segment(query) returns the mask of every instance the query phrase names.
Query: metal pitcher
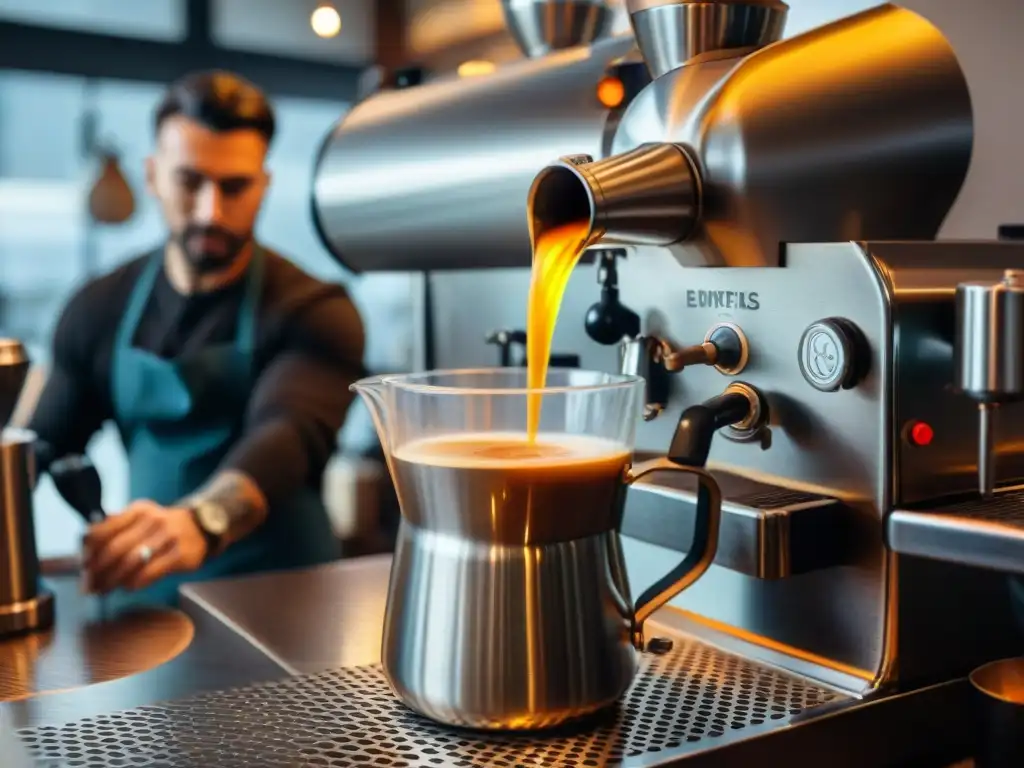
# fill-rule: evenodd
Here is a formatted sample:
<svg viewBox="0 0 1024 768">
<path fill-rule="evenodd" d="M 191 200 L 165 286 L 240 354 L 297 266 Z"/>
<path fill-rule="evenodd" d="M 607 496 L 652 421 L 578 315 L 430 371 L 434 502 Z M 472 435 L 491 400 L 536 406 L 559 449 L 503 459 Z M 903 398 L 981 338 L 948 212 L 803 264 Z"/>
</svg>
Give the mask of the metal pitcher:
<svg viewBox="0 0 1024 768">
<path fill-rule="evenodd" d="M 397 697 L 415 711 L 445 724 L 484 729 L 521 730 L 551 727 L 612 705 L 626 692 L 638 668 L 637 652 L 644 650 L 644 619 L 703 575 L 713 560 L 717 544 L 721 501 L 718 485 L 706 471 L 677 457 L 630 465 L 644 385 L 642 378 L 577 370 L 550 370 L 545 390 L 527 390 L 525 369 L 443 371 L 369 378 L 352 385 L 370 407 L 399 497 L 402 519 L 391 575 L 382 645 L 383 668 Z M 700 485 L 694 544 L 682 563 L 632 604 L 619 535 L 627 485 L 658 469 L 692 473 Z M 531 445 L 526 435 L 528 400 L 540 396 L 541 412 L 537 456 L 529 448 L 506 450 L 501 445 Z M 479 455 L 463 455 L 470 443 Z"/>
</svg>

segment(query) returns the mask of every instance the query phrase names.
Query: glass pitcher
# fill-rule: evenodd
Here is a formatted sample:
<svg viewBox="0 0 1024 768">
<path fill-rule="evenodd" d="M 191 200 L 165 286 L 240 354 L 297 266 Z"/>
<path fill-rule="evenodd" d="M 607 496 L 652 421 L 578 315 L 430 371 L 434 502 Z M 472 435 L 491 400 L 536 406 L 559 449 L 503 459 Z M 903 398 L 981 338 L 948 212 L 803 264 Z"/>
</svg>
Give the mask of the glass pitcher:
<svg viewBox="0 0 1024 768">
<path fill-rule="evenodd" d="M 565 369 L 550 370 L 545 390 L 527 390 L 525 369 L 437 371 L 367 378 L 352 385 L 369 405 L 399 497 L 402 518 L 391 574 L 382 644 L 382 667 L 396 695 L 413 710 L 442 723 L 473 728 L 518 730 L 548 728 L 613 705 L 629 687 L 638 667 L 636 654 L 644 648 L 643 625 L 646 618 L 707 571 L 717 546 L 720 511 L 720 488 L 705 470 L 666 457 L 632 467 L 631 459 L 645 382 L 638 377 Z M 644 474 L 667 469 L 692 473 L 700 484 L 693 546 L 682 563 L 632 604 L 619 538 L 626 487 Z M 534 443 L 526 435 L 528 398 L 541 396 L 540 426 Z"/>
</svg>

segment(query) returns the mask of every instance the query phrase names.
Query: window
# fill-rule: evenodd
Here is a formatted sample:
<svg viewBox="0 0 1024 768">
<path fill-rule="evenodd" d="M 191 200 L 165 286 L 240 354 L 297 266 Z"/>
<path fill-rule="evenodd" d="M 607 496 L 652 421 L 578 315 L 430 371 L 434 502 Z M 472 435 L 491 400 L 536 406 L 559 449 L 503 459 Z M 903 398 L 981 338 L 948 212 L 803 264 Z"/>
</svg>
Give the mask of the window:
<svg viewBox="0 0 1024 768">
<path fill-rule="evenodd" d="M 345 64 L 363 64 L 373 60 L 375 51 L 375 0 L 333 0 L 333 6 L 338 10 L 342 24 L 340 32 L 333 38 L 322 39 L 313 32 L 309 18 L 319 4 L 318 0 L 213 0 L 212 33 L 215 44 L 229 48 Z"/>
<path fill-rule="evenodd" d="M 0 74 L 0 333 L 22 339 L 35 360 L 43 356 L 60 303 L 83 274 L 88 245 L 82 181 L 85 165 L 81 152 L 81 118 L 85 101 L 85 83 L 78 78 L 12 72 Z"/>
<path fill-rule="evenodd" d="M 169 41 L 183 40 L 186 32 L 186 14 L 184 0 L 0 0 L 0 19 L 24 23 L 114 35 Z"/>
</svg>

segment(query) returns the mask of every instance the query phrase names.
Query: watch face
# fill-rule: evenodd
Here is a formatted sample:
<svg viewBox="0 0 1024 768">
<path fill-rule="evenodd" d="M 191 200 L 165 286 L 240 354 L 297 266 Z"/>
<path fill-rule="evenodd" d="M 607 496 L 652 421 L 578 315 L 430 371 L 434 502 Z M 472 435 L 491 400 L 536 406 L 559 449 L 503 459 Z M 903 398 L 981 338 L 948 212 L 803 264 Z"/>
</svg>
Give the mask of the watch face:
<svg viewBox="0 0 1024 768">
<path fill-rule="evenodd" d="M 229 520 L 227 512 L 221 505 L 207 502 L 199 504 L 196 509 L 196 515 L 202 527 L 210 534 L 216 536 L 221 536 L 227 531 L 229 524 Z"/>
</svg>

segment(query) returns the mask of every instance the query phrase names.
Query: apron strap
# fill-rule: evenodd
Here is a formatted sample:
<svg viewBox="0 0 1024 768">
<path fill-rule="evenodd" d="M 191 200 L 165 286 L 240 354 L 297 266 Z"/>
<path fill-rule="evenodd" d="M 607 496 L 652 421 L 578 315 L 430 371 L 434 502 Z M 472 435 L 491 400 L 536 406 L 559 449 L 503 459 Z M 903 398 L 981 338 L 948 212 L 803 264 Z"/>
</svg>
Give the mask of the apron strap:
<svg viewBox="0 0 1024 768">
<path fill-rule="evenodd" d="M 263 280 L 265 272 L 265 252 L 261 246 L 254 243 L 254 250 L 246 278 L 246 290 L 241 304 L 237 327 L 236 346 L 239 351 L 250 355 L 255 350 L 255 328 L 260 300 L 262 296 Z"/>
<path fill-rule="evenodd" d="M 126 349 L 131 347 L 135 333 L 155 284 L 163 263 L 163 249 L 158 249 L 149 255 L 149 259 L 131 294 L 116 335 L 114 349 Z"/>
</svg>

